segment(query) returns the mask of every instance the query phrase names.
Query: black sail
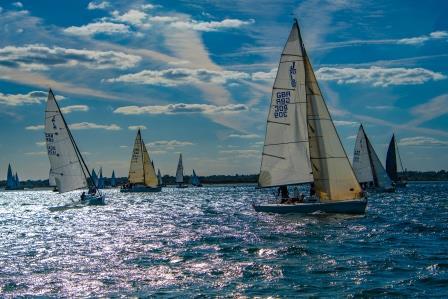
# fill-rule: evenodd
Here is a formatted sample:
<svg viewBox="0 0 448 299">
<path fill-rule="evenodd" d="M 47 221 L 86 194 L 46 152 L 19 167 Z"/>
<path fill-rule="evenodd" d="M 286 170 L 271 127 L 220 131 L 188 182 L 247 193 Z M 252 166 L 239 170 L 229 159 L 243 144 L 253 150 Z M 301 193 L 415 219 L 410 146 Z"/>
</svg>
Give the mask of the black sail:
<svg viewBox="0 0 448 299">
<path fill-rule="evenodd" d="M 386 160 L 386 171 L 392 181 L 398 181 L 397 166 L 397 161 L 395 143 L 395 136 L 393 135 L 389 144 Z"/>
</svg>

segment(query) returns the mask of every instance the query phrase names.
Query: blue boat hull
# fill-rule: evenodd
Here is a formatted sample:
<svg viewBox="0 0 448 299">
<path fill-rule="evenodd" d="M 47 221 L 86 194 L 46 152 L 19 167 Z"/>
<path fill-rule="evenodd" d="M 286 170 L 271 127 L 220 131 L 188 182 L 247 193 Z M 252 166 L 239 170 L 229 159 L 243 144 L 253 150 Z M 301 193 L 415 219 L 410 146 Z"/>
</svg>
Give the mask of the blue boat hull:
<svg viewBox="0 0 448 299">
<path fill-rule="evenodd" d="M 127 193 L 134 193 L 151 192 L 160 192 L 162 188 L 160 187 L 155 187 L 139 186 L 135 186 L 131 188 L 124 188 L 120 189 L 120 192 Z"/>
<path fill-rule="evenodd" d="M 88 203 L 88 205 L 104 205 L 106 204 L 105 199 L 105 195 L 103 194 L 96 194 L 94 195 L 89 194 L 85 195 L 84 199 L 81 199 L 81 202 Z"/>
<path fill-rule="evenodd" d="M 345 201 L 336 201 L 332 202 L 328 201 L 318 202 L 310 202 L 290 204 L 267 204 L 253 205 L 255 211 L 259 212 L 263 212 L 280 214 L 301 213 L 306 214 L 318 212 L 328 213 L 351 214 L 364 214 L 367 204 L 367 200 L 347 200 Z"/>
</svg>

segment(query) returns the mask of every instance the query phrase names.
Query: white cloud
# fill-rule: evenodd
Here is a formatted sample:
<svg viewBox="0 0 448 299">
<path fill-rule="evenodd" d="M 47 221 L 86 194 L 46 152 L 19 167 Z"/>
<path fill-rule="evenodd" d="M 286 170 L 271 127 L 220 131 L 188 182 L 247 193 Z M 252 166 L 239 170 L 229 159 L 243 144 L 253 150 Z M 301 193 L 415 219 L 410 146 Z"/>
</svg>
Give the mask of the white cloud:
<svg viewBox="0 0 448 299">
<path fill-rule="evenodd" d="M 428 35 L 418 36 L 420 37 L 405 38 L 397 40 L 397 44 L 414 45 L 420 45 L 430 40 L 441 39 L 448 38 L 448 32 L 444 31 L 436 31 L 434 32 L 433 32 Z"/>
<path fill-rule="evenodd" d="M 109 7 L 110 7 L 110 3 L 108 1 L 104 1 L 100 2 L 93 1 L 89 3 L 87 8 L 90 10 L 101 9 L 105 9 Z"/>
<path fill-rule="evenodd" d="M 441 73 L 434 72 L 423 68 L 386 68 L 373 66 L 369 68 L 350 68 L 352 67 L 343 68 L 323 67 L 317 70 L 316 74 L 319 79 L 325 81 L 337 81 L 338 84 L 351 84 L 358 83 L 371 84 L 374 86 L 386 87 L 392 85 L 401 85 L 422 84 L 430 80 L 441 80 L 447 77 Z"/>
<path fill-rule="evenodd" d="M 249 158 L 260 157 L 260 152 L 259 150 L 247 149 L 234 149 L 232 150 L 223 150 L 219 151 L 221 154 L 230 155 L 237 158 Z"/>
<path fill-rule="evenodd" d="M 272 81 L 274 80 L 277 73 L 277 68 L 273 68 L 270 72 L 258 72 L 252 73 L 252 80 L 259 81 Z"/>
<path fill-rule="evenodd" d="M 26 130 L 31 130 L 35 131 L 38 130 L 42 130 L 44 129 L 44 125 L 33 125 L 25 127 Z"/>
<path fill-rule="evenodd" d="M 142 11 L 132 9 L 127 12 L 121 15 L 116 11 L 112 13 L 114 17 L 113 20 L 119 22 L 130 24 L 130 25 L 148 28 L 150 27 L 148 20 L 149 15 Z"/>
<path fill-rule="evenodd" d="M 74 112 L 85 112 L 89 111 L 89 107 L 86 105 L 70 105 L 72 106 L 68 106 L 61 108 L 62 113 L 67 114 Z"/>
<path fill-rule="evenodd" d="M 431 137 L 418 136 L 416 137 L 402 138 L 399 143 L 399 145 L 404 146 L 446 146 L 448 145 L 448 141 L 444 141 L 436 139 Z"/>
<path fill-rule="evenodd" d="M 13 3 L 12 4 L 12 5 L 18 8 L 23 8 L 23 4 L 20 2 L 15 2 Z"/>
<path fill-rule="evenodd" d="M 351 121 L 335 120 L 333 122 L 335 126 L 357 126 L 358 124 L 358 122 Z"/>
<path fill-rule="evenodd" d="M 217 21 L 203 22 L 194 20 L 184 21 L 176 21 L 170 24 L 173 27 L 177 29 L 189 29 L 199 31 L 204 31 L 208 32 L 213 31 L 217 31 L 223 29 L 240 28 L 240 27 L 253 24 L 255 21 L 252 19 L 245 21 L 240 20 L 236 19 L 225 19 L 221 21 Z"/>
<path fill-rule="evenodd" d="M 21 47 L 9 46 L 0 49 L 0 66 L 28 69 L 46 70 L 54 66 L 63 66 L 67 67 L 78 66 L 83 66 L 92 69 L 101 69 L 114 68 L 125 69 L 135 66 L 141 59 L 139 56 L 127 54 L 122 52 L 110 51 L 100 51 L 73 49 L 57 47 L 50 48 L 42 45 L 38 45 L 34 44 Z"/>
<path fill-rule="evenodd" d="M 232 113 L 249 110 L 247 106 L 243 104 L 232 104 L 221 106 L 212 105 L 206 104 L 191 104 L 179 103 L 177 104 L 160 105 L 146 106 L 128 106 L 120 107 L 114 110 L 114 113 L 128 115 L 155 114 L 166 114 L 189 113 L 202 113 L 206 114 L 225 113 Z"/>
<path fill-rule="evenodd" d="M 232 71 L 216 71 L 204 69 L 171 68 L 159 71 L 153 70 L 146 70 L 136 73 L 119 76 L 118 78 L 106 79 L 105 82 L 122 82 L 138 84 L 169 86 L 185 85 L 189 84 L 210 83 L 224 84 L 228 81 L 234 80 L 249 79 L 250 77 L 247 73 Z"/>
<path fill-rule="evenodd" d="M 420 123 L 439 117 L 448 113 L 448 94 L 443 94 L 432 99 L 426 103 L 416 106 L 411 109 L 412 114 L 417 117 L 412 123 L 416 123 L 416 122 Z"/>
<path fill-rule="evenodd" d="M 101 129 L 113 131 L 121 130 L 121 129 L 118 125 L 114 124 L 107 125 L 103 125 L 87 122 L 83 122 L 79 123 L 76 123 L 69 125 L 70 129 L 73 130 L 77 130 L 96 129 Z"/>
<path fill-rule="evenodd" d="M 345 138 L 350 140 L 351 139 L 356 139 L 357 137 L 357 135 L 351 135 L 347 137 Z"/>
<path fill-rule="evenodd" d="M 371 106 L 367 105 L 366 107 L 367 109 L 378 110 L 389 110 L 394 109 L 394 106 L 384 105 Z"/>
<path fill-rule="evenodd" d="M 231 134 L 227 137 L 232 138 L 249 139 L 253 139 L 260 138 L 260 136 L 256 134 Z"/>
<path fill-rule="evenodd" d="M 141 8 L 145 10 L 148 10 L 156 8 L 158 6 L 151 4 L 145 4 L 141 5 Z"/>
<path fill-rule="evenodd" d="M 25 155 L 32 156 L 46 156 L 47 154 L 47 152 L 45 151 L 41 151 L 37 152 L 26 152 Z"/>
<path fill-rule="evenodd" d="M 105 34 L 109 35 L 116 34 L 126 34 L 130 33 L 130 27 L 125 24 L 120 24 L 109 22 L 97 22 L 81 26 L 72 26 L 65 29 L 64 28 L 64 32 L 75 35 L 84 36 L 90 36 L 98 34 Z"/>
<path fill-rule="evenodd" d="M 47 99 L 47 92 L 41 91 L 33 91 L 26 94 L 4 94 L 0 92 L 0 105 L 15 106 L 19 106 L 29 104 L 39 104 Z"/>
<path fill-rule="evenodd" d="M 146 126 L 142 125 L 136 125 L 132 126 L 128 126 L 128 129 L 134 131 L 139 129 L 142 130 L 146 130 L 147 128 Z"/>
<path fill-rule="evenodd" d="M 188 141 L 168 140 L 158 140 L 160 141 L 155 141 L 147 144 L 150 148 L 158 150 L 174 150 L 175 148 L 194 145 L 194 143 Z"/>
<path fill-rule="evenodd" d="M 125 145 L 121 145 L 118 147 L 123 148 L 128 148 L 130 146 Z"/>
<path fill-rule="evenodd" d="M 40 147 L 46 146 L 46 142 L 44 141 L 40 141 L 42 142 L 36 142 L 36 145 Z"/>
</svg>

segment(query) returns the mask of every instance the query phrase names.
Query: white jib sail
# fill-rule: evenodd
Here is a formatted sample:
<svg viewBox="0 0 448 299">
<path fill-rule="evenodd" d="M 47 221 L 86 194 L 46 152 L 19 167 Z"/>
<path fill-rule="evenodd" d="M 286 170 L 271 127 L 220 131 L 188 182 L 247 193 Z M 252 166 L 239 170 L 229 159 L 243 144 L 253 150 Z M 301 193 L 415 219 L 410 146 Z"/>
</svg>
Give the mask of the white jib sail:
<svg viewBox="0 0 448 299">
<path fill-rule="evenodd" d="M 157 176 L 158 182 L 158 184 L 161 185 L 163 184 L 163 181 L 162 176 L 159 168 L 158 170 Z"/>
<path fill-rule="evenodd" d="M 359 128 L 355 144 L 353 160 L 353 169 L 357 178 L 360 183 L 372 182 L 374 181 L 373 172 L 371 165 L 371 161 L 369 156 L 369 152 L 367 139 L 362 124 Z"/>
<path fill-rule="evenodd" d="M 313 180 L 309 155 L 308 135 L 306 121 L 306 106 L 305 73 L 302 49 L 302 41 L 298 31 L 298 27 L 294 24 L 282 53 L 272 92 L 270 108 L 268 116 L 265 140 L 263 149 L 261 166 L 258 185 L 264 187 L 294 184 L 305 183 Z"/>
<path fill-rule="evenodd" d="M 83 188 L 87 186 L 86 178 L 87 172 L 83 168 L 73 142 L 70 137 L 69 130 L 63 120 L 62 115 L 51 90 L 50 89 L 48 96 L 45 114 L 45 133 L 48 156 L 50 161 L 50 165 L 53 173 L 58 190 L 61 193 Z"/>
<path fill-rule="evenodd" d="M 180 184 L 184 182 L 183 171 L 182 154 L 180 154 L 179 159 L 179 160 L 176 173 L 176 183 L 180 183 Z"/>
<path fill-rule="evenodd" d="M 383 166 L 369 140 L 368 143 L 373 169 L 377 182 L 378 187 L 386 189 L 393 189 L 392 182 Z"/>
<path fill-rule="evenodd" d="M 360 198 L 362 190 L 357 180 L 338 135 L 325 102 L 322 95 L 316 78 L 307 54 L 304 52 L 306 78 L 308 130 L 310 147 L 310 155 L 316 193 L 319 198 L 325 200 L 347 200 Z"/>
</svg>

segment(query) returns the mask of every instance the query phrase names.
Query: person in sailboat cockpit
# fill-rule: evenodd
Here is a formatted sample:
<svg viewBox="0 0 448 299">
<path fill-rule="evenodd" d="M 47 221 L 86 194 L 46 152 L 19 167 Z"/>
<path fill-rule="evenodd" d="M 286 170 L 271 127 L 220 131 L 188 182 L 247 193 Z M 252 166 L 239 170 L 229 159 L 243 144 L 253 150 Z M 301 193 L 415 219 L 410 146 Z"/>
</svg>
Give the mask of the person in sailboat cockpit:
<svg viewBox="0 0 448 299">
<path fill-rule="evenodd" d="M 277 196 L 281 196 L 281 203 L 285 203 L 289 197 L 289 193 L 288 190 L 287 185 L 283 185 L 279 187 L 278 190 Z"/>
</svg>

